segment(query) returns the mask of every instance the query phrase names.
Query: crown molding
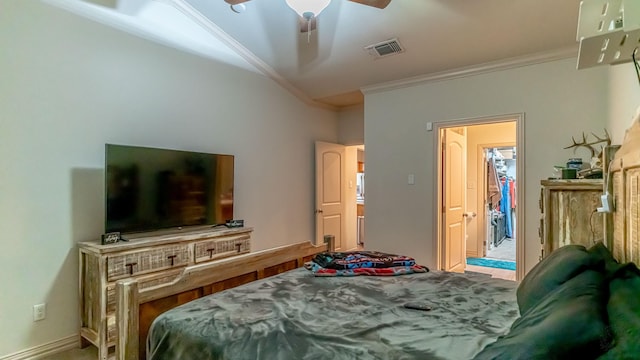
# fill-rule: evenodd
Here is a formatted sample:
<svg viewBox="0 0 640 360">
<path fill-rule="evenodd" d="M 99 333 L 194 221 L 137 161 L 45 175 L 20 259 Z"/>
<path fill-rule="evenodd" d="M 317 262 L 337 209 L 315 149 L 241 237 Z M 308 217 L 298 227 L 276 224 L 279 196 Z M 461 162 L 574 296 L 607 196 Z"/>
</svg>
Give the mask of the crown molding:
<svg viewBox="0 0 640 360">
<path fill-rule="evenodd" d="M 462 78 L 499 71 L 538 64 L 570 58 L 576 58 L 578 51 L 578 44 L 574 46 L 568 47 L 552 51 L 517 57 L 510 58 L 446 71 L 423 75 L 366 86 L 360 89 L 365 95 L 424 84 Z"/>
<path fill-rule="evenodd" d="M 223 43 L 235 52 L 264 75 L 277 83 L 307 105 L 334 111 L 338 111 L 338 107 L 318 102 L 310 98 L 307 94 L 303 92 L 288 81 L 267 64 L 210 20 L 185 0 L 153 0 L 170 4 Z"/>
</svg>

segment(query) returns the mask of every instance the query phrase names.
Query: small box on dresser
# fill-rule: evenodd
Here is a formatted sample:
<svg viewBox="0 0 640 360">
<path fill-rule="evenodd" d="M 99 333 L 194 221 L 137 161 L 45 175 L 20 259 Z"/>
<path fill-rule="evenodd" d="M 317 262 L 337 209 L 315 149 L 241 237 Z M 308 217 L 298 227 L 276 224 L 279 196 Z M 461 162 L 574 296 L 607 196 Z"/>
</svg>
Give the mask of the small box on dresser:
<svg viewBox="0 0 640 360">
<path fill-rule="evenodd" d="M 148 288 L 172 282 L 188 267 L 199 264 L 250 252 L 250 239 L 252 228 L 217 229 L 209 227 L 190 230 L 162 231 L 125 236 L 129 241 L 103 245 L 100 240 L 79 243 L 79 294 L 81 327 L 80 331 L 82 346 L 93 344 L 98 348 L 99 359 L 106 360 L 115 345 L 116 336 L 115 311 L 115 281 L 126 278 L 136 278 L 141 288 Z"/>
</svg>

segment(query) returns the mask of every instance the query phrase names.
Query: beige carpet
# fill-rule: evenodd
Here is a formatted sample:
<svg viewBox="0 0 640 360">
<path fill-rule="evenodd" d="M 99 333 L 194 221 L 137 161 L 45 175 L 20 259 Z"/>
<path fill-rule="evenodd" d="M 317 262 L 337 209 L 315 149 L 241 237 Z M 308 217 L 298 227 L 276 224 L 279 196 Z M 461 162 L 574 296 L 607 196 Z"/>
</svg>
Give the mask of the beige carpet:
<svg viewBox="0 0 640 360">
<path fill-rule="evenodd" d="M 486 257 L 489 258 L 503 260 L 515 261 L 516 255 L 515 239 L 507 238 L 502 241 L 502 242 L 499 246 L 492 249 L 488 251 Z"/>
</svg>

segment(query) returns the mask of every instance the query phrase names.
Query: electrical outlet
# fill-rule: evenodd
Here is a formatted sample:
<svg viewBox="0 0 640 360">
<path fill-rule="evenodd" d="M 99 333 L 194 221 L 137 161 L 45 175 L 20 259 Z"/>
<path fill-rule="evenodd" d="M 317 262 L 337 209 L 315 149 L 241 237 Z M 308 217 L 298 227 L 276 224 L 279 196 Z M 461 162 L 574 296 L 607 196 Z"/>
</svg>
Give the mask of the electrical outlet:
<svg viewBox="0 0 640 360">
<path fill-rule="evenodd" d="M 46 316 L 46 304 L 42 303 L 44 304 L 38 304 L 33 306 L 33 320 L 36 321 L 44 320 Z"/>
</svg>

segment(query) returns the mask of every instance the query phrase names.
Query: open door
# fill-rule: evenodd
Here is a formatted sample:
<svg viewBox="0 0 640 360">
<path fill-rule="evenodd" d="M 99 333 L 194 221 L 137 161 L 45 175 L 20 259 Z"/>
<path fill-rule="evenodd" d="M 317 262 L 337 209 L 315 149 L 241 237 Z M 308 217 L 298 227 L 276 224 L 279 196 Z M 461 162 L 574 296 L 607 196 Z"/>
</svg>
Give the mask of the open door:
<svg viewBox="0 0 640 360">
<path fill-rule="evenodd" d="M 443 217 L 444 229 L 443 233 L 444 239 L 444 271 L 464 272 L 466 265 L 466 223 L 465 219 L 466 199 L 466 128 L 445 128 L 443 132 L 442 142 L 443 146 L 443 160 L 444 170 L 442 182 L 443 186 Z"/>
<path fill-rule="evenodd" d="M 335 249 L 340 251 L 343 247 L 343 237 L 345 225 L 344 213 L 345 191 L 345 148 L 343 145 L 321 142 L 316 142 L 315 146 L 316 152 L 316 208 L 315 212 L 316 218 L 316 245 L 323 244 L 325 235 L 331 235 L 335 236 Z"/>
</svg>

